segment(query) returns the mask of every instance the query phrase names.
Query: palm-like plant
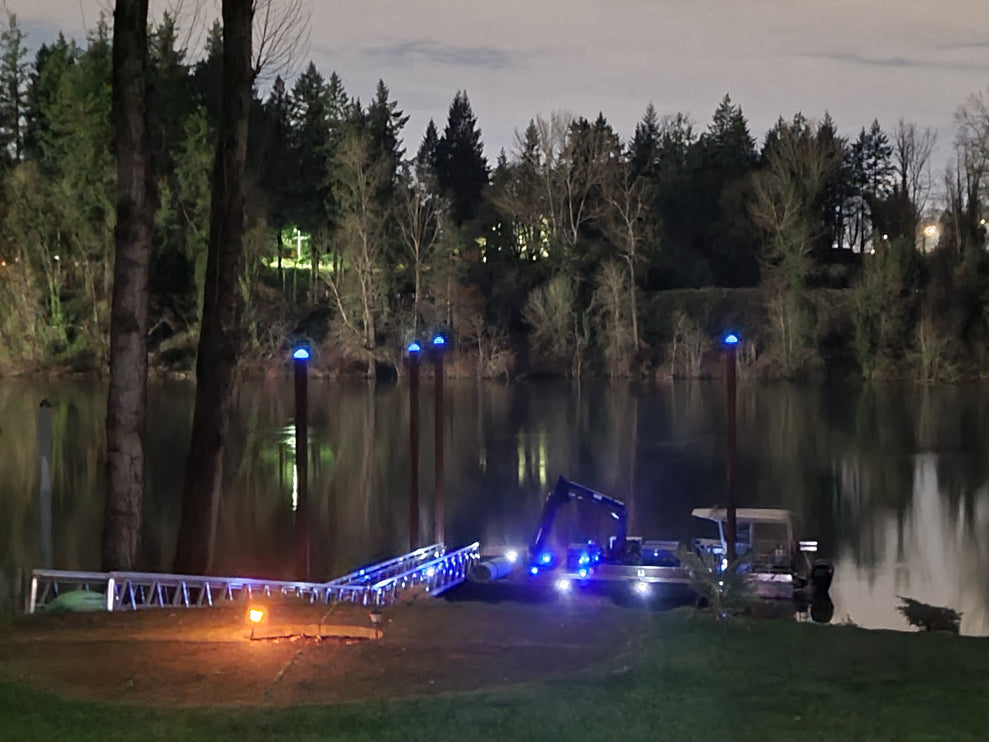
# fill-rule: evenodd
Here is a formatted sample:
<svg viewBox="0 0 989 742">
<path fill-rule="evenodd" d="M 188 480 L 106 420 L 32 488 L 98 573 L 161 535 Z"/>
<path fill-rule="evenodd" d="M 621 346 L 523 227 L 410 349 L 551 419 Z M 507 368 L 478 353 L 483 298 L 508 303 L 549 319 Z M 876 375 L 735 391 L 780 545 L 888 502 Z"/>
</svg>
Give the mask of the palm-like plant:
<svg viewBox="0 0 989 742">
<path fill-rule="evenodd" d="M 740 568 L 748 562 L 743 557 L 738 557 L 731 563 L 726 565 L 720 556 L 707 551 L 699 552 L 682 545 L 677 549 L 677 556 L 682 566 L 687 572 L 693 588 L 698 595 L 698 605 L 706 604 L 718 620 L 725 620 L 748 611 L 756 598 L 751 582 L 750 574 Z"/>
</svg>

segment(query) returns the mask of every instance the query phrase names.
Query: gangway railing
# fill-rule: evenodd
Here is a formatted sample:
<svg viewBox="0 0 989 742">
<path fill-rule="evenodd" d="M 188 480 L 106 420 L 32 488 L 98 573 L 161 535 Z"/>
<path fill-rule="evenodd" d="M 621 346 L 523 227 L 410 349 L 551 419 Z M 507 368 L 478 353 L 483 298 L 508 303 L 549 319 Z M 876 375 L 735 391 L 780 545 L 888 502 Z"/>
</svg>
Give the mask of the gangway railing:
<svg viewBox="0 0 989 742">
<path fill-rule="evenodd" d="M 479 542 L 475 543 L 425 563 L 403 573 L 394 575 L 380 581 L 372 586 L 376 600 L 382 605 L 397 601 L 404 592 L 411 590 L 418 589 L 435 596 L 464 581 L 473 565 L 479 560 Z"/>
<path fill-rule="evenodd" d="M 332 580 L 327 584 L 340 585 L 352 585 L 374 583 L 391 576 L 403 573 L 414 568 L 418 564 L 438 558 L 444 555 L 446 549 L 442 543 L 437 543 L 413 551 L 401 556 L 358 569 L 341 577 Z"/>
<path fill-rule="evenodd" d="M 37 569 L 33 571 L 26 607 L 27 613 L 35 613 L 68 591 L 90 591 L 105 595 L 105 609 L 110 611 L 181 607 L 202 607 L 224 602 L 243 601 L 275 595 L 292 596 L 315 603 L 343 602 L 380 606 L 400 601 L 410 591 L 416 589 L 436 595 L 463 581 L 472 564 L 479 559 L 479 544 L 475 543 L 449 553 L 441 543 L 421 548 L 399 557 L 365 567 L 331 581 L 319 583 L 239 577 L 202 576 L 133 572 L 92 572 Z"/>
</svg>

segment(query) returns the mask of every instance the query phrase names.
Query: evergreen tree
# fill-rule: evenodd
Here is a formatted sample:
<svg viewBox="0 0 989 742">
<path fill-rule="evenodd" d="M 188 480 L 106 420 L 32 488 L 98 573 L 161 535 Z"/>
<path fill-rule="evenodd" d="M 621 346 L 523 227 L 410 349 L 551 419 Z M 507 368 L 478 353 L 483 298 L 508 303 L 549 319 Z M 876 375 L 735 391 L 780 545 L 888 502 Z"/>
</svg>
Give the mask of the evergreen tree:
<svg viewBox="0 0 989 742">
<path fill-rule="evenodd" d="M 210 128 L 218 131 L 222 89 L 223 28 L 221 22 L 217 18 L 211 26 L 206 38 L 203 56 L 196 64 L 190 81 L 195 104 L 205 108 Z"/>
<path fill-rule="evenodd" d="M 476 215 L 482 199 L 484 190 L 488 183 L 488 167 L 481 140 L 481 133 L 471 107 L 466 91 L 458 91 L 450 106 L 446 128 L 436 147 L 436 165 L 438 185 L 450 204 L 450 216 L 453 223 L 458 226 L 471 219 Z"/>
<path fill-rule="evenodd" d="M 289 225 L 292 208 L 293 180 L 291 137 L 291 99 L 281 76 L 277 76 L 272 86 L 272 90 L 262 108 L 262 133 L 257 139 L 261 142 L 261 178 L 267 198 L 267 213 L 270 225 L 275 229 L 278 243 L 278 264 L 281 271 L 282 243 L 282 230 Z"/>
<path fill-rule="evenodd" d="M 67 319 L 74 332 L 69 340 L 99 363 L 106 361 L 112 267 L 116 166 L 112 150 L 111 101 L 111 45 L 107 23 L 101 18 L 95 30 L 91 33 L 86 51 L 62 76 L 48 113 L 51 137 L 45 160 L 55 211 L 49 216 L 58 226 L 58 240 L 49 246 L 58 256 L 69 275 L 65 278 L 81 293 L 81 300 L 74 303 L 80 313 Z"/>
<path fill-rule="evenodd" d="M 329 228 L 332 198 L 328 174 L 331 156 L 331 132 L 333 113 L 333 102 L 330 89 L 311 61 L 307 68 L 294 83 L 290 99 L 291 143 L 292 158 L 295 168 L 291 218 L 303 231 L 311 233 Z"/>
<path fill-rule="evenodd" d="M 877 120 L 873 120 L 868 131 L 863 127 L 858 137 L 848 150 L 848 166 L 853 195 L 848 207 L 854 242 L 861 252 L 874 236 L 873 211 L 875 204 L 890 195 L 894 183 L 893 178 L 895 170 L 891 160 L 893 150 L 887 136 L 882 130 Z"/>
<path fill-rule="evenodd" d="M 74 42 L 69 42 L 60 33 L 57 40 L 50 45 L 42 45 L 36 54 L 25 98 L 25 118 L 24 149 L 25 159 L 43 160 L 45 149 L 51 147 L 51 132 L 50 113 L 55 103 L 63 75 L 76 61 L 80 53 Z"/>
<path fill-rule="evenodd" d="M 637 124 L 632 138 L 628 146 L 628 157 L 633 176 L 643 175 L 648 178 L 653 177 L 659 165 L 661 128 L 659 118 L 653 105 L 650 101 L 642 118 Z"/>
<path fill-rule="evenodd" d="M 401 147 L 402 131 L 409 118 L 399 109 L 396 101 L 389 100 L 389 90 L 382 80 L 378 80 L 375 96 L 364 115 L 369 138 L 370 155 L 373 159 L 381 161 L 383 169 L 392 174 L 390 178 L 384 179 L 377 195 L 380 204 L 386 206 L 395 199 L 395 186 L 397 182 L 399 170 L 406 151 Z"/>
<path fill-rule="evenodd" d="M 178 48 L 178 31 L 175 19 L 166 11 L 161 20 L 149 35 L 148 94 L 148 114 L 150 144 L 152 155 L 152 168 L 156 180 L 169 174 L 172 169 L 172 156 L 181 146 L 186 121 L 194 109 L 195 100 L 188 95 L 189 77 L 189 68 L 186 62 L 184 49 Z"/>
<path fill-rule="evenodd" d="M 27 52 L 24 42 L 24 34 L 17 25 L 16 16 L 7 12 L 7 27 L 0 35 L 0 172 L 22 160 L 24 146 L 25 112 L 25 99 L 28 82 L 28 64 L 24 61 Z"/>
<path fill-rule="evenodd" d="M 681 258 L 693 266 L 688 280 L 696 284 L 712 283 L 723 286 L 753 285 L 758 279 L 757 244 L 746 210 L 747 179 L 757 163 L 755 145 L 742 110 L 726 95 L 720 103 L 707 130 L 690 150 L 689 200 L 685 205 L 686 217 L 684 240 L 691 253 Z"/>
<path fill-rule="evenodd" d="M 719 104 L 707 132 L 701 136 L 700 142 L 707 164 L 713 165 L 729 178 L 748 171 L 756 162 L 755 141 L 749 132 L 747 123 L 740 106 L 732 103 L 730 96 L 726 94 Z"/>
<path fill-rule="evenodd" d="M 837 126 L 828 112 L 817 127 L 816 135 L 823 151 L 830 152 L 833 163 L 830 169 L 830 175 L 824 184 L 821 199 L 821 216 L 824 227 L 815 247 L 819 256 L 830 255 L 831 249 L 843 246 L 845 237 L 844 232 L 843 205 L 850 193 L 847 165 L 847 140 L 837 134 Z"/>
<path fill-rule="evenodd" d="M 439 141 L 438 133 L 434 122 L 431 118 L 428 123 L 422 140 L 417 151 L 415 162 L 416 178 L 428 185 L 431 192 L 436 193 L 438 188 L 437 179 L 437 149 Z"/>
</svg>

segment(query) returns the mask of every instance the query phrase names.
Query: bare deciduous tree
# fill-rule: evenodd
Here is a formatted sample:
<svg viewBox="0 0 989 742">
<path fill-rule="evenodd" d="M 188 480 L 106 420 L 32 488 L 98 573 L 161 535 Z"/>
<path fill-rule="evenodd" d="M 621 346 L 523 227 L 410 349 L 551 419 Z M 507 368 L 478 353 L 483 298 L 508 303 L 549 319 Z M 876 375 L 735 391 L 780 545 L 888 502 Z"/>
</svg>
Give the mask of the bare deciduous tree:
<svg viewBox="0 0 989 742">
<path fill-rule="evenodd" d="M 894 165 L 901 192 L 908 198 L 914 209 L 914 229 L 925 211 L 933 184 L 929 163 L 930 157 L 937 140 L 936 132 L 928 128 L 921 130 L 913 123 L 899 119 L 894 138 Z"/>
<path fill-rule="evenodd" d="M 763 274 L 771 292 L 770 309 L 786 370 L 792 373 L 800 362 L 799 353 L 803 350 L 807 332 L 802 295 L 811 264 L 810 256 L 815 237 L 823 227 L 819 215 L 818 202 L 824 185 L 838 163 L 833 150 L 811 134 L 809 127 L 785 126 L 781 131 L 768 157 L 767 167 L 754 179 L 750 213 L 756 226 L 763 230 L 768 239 L 763 264 Z"/>
<path fill-rule="evenodd" d="M 609 377 L 614 378 L 627 376 L 634 351 L 633 337 L 629 320 L 628 289 L 628 276 L 624 268 L 618 261 L 613 260 L 603 264 L 597 279 L 592 305 L 596 327 Z"/>
<path fill-rule="evenodd" d="M 334 186 L 334 192 L 341 206 L 342 218 L 338 233 L 338 242 L 342 259 L 339 270 L 329 273 L 327 280 L 337 305 L 340 339 L 347 348 L 371 361 L 376 345 L 377 322 L 383 306 L 383 291 L 380 260 L 390 215 L 375 197 L 390 176 L 386 160 L 374 158 L 368 133 L 355 130 L 344 139 L 336 156 L 337 181 Z M 369 362 L 368 374 L 374 374 L 374 364 Z"/>
<path fill-rule="evenodd" d="M 306 0 L 253 0 L 253 47 L 252 68 L 255 79 L 272 79 L 278 76 L 287 76 L 308 47 L 310 35 L 309 10 Z"/>
<path fill-rule="evenodd" d="M 631 164 L 627 158 L 621 158 L 612 166 L 604 196 L 611 208 L 612 221 L 611 229 L 615 234 L 620 253 L 626 263 L 628 271 L 628 304 L 630 315 L 633 354 L 637 352 L 639 347 L 638 311 L 636 289 L 637 285 L 636 268 L 639 257 L 639 245 L 643 242 L 645 229 L 643 221 L 648 209 L 648 188 L 646 179 L 642 176 L 632 174 Z"/>
<path fill-rule="evenodd" d="M 443 212 L 438 196 L 432 195 L 428 186 L 407 167 L 402 176 L 403 185 L 400 204 L 399 225 L 407 251 L 412 260 L 414 277 L 413 318 L 413 334 L 418 336 L 423 271 L 428 269 L 431 256 L 441 233 Z"/>
</svg>

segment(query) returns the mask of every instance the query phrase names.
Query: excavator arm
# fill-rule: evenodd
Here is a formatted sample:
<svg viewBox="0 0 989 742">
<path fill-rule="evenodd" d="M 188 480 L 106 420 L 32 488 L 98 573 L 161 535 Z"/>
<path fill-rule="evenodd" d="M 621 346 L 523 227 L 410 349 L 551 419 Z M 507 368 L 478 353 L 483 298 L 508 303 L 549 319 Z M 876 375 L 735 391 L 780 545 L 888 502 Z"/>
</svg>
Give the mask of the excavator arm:
<svg viewBox="0 0 989 742">
<path fill-rule="evenodd" d="M 547 497 L 542 512 L 538 528 L 529 547 L 529 554 L 532 565 L 548 566 L 552 560 L 551 555 L 548 562 L 546 547 L 557 513 L 561 507 L 576 499 L 583 500 L 605 508 L 616 522 L 614 539 L 611 547 L 613 553 L 620 554 L 624 551 L 627 534 L 627 508 L 623 502 L 568 480 L 560 476 L 554 489 Z"/>
</svg>

